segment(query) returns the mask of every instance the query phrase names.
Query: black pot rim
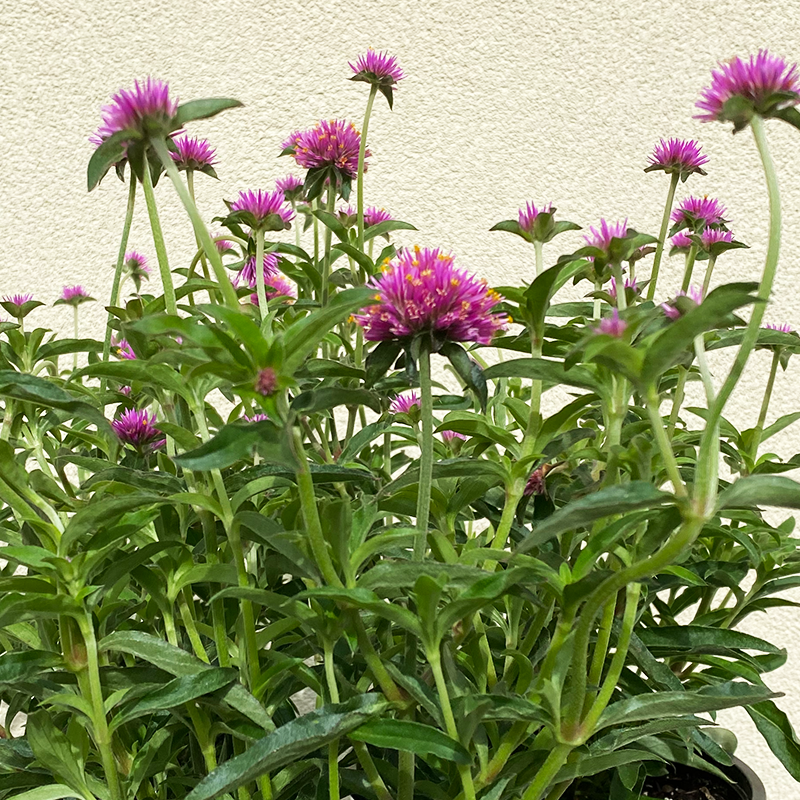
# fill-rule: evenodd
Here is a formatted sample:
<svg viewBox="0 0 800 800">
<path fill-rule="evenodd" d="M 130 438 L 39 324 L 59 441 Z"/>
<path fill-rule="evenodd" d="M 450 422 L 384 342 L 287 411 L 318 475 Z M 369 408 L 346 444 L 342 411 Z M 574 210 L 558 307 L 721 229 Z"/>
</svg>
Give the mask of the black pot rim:
<svg viewBox="0 0 800 800">
<path fill-rule="evenodd" d="M 751 800 L 767 800 L 766 790 L 762 782 L 758 776 L 749 766 L 739 759 L 732 756 L 733 766 L 733 771 L 740 774 L 749 788 L 751 795 Z"/>
</svg>

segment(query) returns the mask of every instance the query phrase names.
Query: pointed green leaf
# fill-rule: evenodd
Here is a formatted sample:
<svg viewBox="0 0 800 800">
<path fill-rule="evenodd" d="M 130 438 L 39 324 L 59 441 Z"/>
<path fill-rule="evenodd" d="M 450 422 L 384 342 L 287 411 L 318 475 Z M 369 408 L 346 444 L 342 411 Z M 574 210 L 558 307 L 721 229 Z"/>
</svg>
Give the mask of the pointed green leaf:
<svg viewBox="0 0 800 800">
<path fill-rule="evenodd" d="M 432 755 L 447 761 L 462 764 L 470 764 L 471 760 L 469 753 L 461 744 L 435 728 L 420 723 L 393 719 L 379 719 L 370 721 L 348 734 L 350 739 L 367 743 L 376 747 L 412 752 L 421 755 Z"/>
<path fill-rule="evenodd" d="M 176 127 L 182 127 L 188 122 L 200 119 L 210 118 L 225 110 L 232 108 L 239 107 L 243 105 L 240 101 L 230 98 L 207 98 L 187 102 L 182 104 L 178 107 L 175 122 Z"/>
</svg>

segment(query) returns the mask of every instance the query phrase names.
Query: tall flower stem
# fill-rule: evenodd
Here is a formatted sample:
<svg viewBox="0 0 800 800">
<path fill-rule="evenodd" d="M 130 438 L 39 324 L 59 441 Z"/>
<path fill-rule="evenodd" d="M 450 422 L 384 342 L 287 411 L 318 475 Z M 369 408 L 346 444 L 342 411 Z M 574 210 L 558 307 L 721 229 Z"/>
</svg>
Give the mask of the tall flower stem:
<svg viewBox="0 0 800 800">
<path fill-rule="evenodd" d="M 198 209 L 181 177 L 178 169 L 171 157 L 165 141 L 157 138 L 150 141 L 159 157 L 163 166 L 171 180 L 189 216 L 196 234 L 211 264 L 226 306 L 237 309 L 239 305 L 237 296 L 223 264 L 221 256 L 200 214 Z"/>
<path fill-rule="evenodd" d="M 88 611 L 85 615 L 78 618 L 78 624 L 83 637 L 86 650 L 89 698 L 92 709 L 92 724 L 95 741 L 100 754 L 111 800 L 122 800 L 122 791 L 111 739 L 111 735 L 107 721 L 99 669 L 99 656 L 93 621 Z"/>
<path fill-rule="evenodd" d="M 122 274 L 134 210 L 136 188 L 137 182 L 132 172 L 129 177 L 129 190 L 125 217 L 116 266 L 112 286 L 109 306 L 117 306 L 119 299 L 119 292 Z M 112 332 L 111 324 L 114 318 L 110 311 L 108 315 L 103 350 L 103 362 L 109 361 Z"/>
<path fill-rule="evenodd" d="M 420 349 L 419 366 L 421 420 L 421 436 L 420 447 L 421 453 L 417 504 L 416 511 L 416 532 L 413 553 L 415 561 L 422 561 L 426 550 L 428 526 L 430 510 L 433 458 L 433 432 L 432 387 L 429 343 L 423 341 Z"/>
<path fill-rule="evenodd" d="M 752 441 L 750 453 L 754 466 L 757 459 L 758 451 L 763 433 L 765 423 L 777 373 L 777 369 L 780 362 L 781 351 L 778 347 L 773 354 L 770 371 L 761 406 L 757 423 L 752 435 Z"/>
<path fill-rule="evenodd" d="M 168 261 L 167 252 L 156 204 L 151 173 L 147 159 L 145 156 L 143 172 L 143 184 L 145 199 L 164 291 L 166 313 L 173 315 L 177 315 L 176 297 Z"/>
<path fill-rule="evenodd" d="M 660 399 L 655 388 L 651 386 L 645 398 L 647 411 L 653 430 L 653 434 L 660 451 L 668 477 L 673 485 L 673 490 L 676 495 L 681 497 L 686 496 L 686 489 L 680 474 L 668 433 L 663 424 L 663 420 L 660 413 Z"/>
<path fill-rule="evenodd" d="M 332 230 L 326 226 L 325 231 L 323 261 L 322 288 L 322 305 L 326 306 L 329 299 L 329 290 L 331 267 L 331 256 Z M 332 182 L 328 184 L 326 200 L 326 211 L 330 214 L 334 213 L 336 190 L 336 186 Z"/>
<path fill-rule="evenodd" d="M 685 269 L 681 287 L 682 292 L 688 291 L 692 276 L 697 252 L 697 245 L 692 245 L 687 255 Z"/>
<path fill-rule="evenodd" d="M 719 447 L 719 420 L 729 397 L 736 385 L 755 346 L 768 299 L 771 293 L 779 258 L 781 230 L 781 215 L 780 196 L 776 171 L 767 143 L 763 119 L 755 114 L 750 123 L 765 175 L 769 200 L 770 217 L 768 246 L 762 278 L 757 296 L 761 302 L 755 303 L 738 352 L 730 371 L 709 410 L 706 426 L 701 439 L 696 480 L 696 503 L 707 510 L 711 507 L 716 496 L 716 471 Z"/>
<path fill-rule="evenodd" d="M 647 292 L 647 299 L 652 301 L 655 295 L 660 266 L 666 241 L 671 212 L 677 185 L 679 180 L 679 173 L 675 172 L 671 177 L 666 203 L 659 234 L 659 239 L 654 256 L 654 260 Z"/>
<path fill-rule="evenodd" d="M 704 278 L 702 292 L 702 297 L 705 298 L 708 292 L 712 275 L 716 260 L 716 256 L 710 254 Z"/>
<path fill-rule="evenodd" d="M 261 323 L 263 325 L 268 312 L 263 265 L 264 255 L 264 231 L 260 228 L 255 230 L 256 246 L 256 267 L 255 271 L 257 294 L 258 299 Z"/>
<path fill-rule="evenodd" d="M 374 102 L 378 89 L 377 84 L 372 84 L 370 88 L 370 92 L 367 104 L 362 128 L 359 148 L 357 172 L 357 224 L 358 246 L 361 251 L 364 252 L 364 163 L 369 122 Z"/>
<path fill-rule="evenodd" d="M 537 278 L 542 273 L 543 267 L 543 243 L 538 240 L 534 240 L 535 260 L 535 273 Z"/>
<path fill-rule="evenodd" d="M 340 794 L 338 758 L 339 752 L 339 738 L 328 743 L 328 764 L 329 800 L 339 800 Z M 324 668 L 327 686 L 331 702 L 337 704 L 341 701 L 335 675 L 332 643 L 327 638 L 323 641 L 324 663 Z"/>
<path fill-rule="evenodd" d="M 78 306 L 77 304 L 73 306 L 74 338 L 77 340 L 79 337 L 79 315 Z M 73 356 L 73 369 L 77 369 L 78 363 L 78 355 L 77 350 Z"/>
</svg>

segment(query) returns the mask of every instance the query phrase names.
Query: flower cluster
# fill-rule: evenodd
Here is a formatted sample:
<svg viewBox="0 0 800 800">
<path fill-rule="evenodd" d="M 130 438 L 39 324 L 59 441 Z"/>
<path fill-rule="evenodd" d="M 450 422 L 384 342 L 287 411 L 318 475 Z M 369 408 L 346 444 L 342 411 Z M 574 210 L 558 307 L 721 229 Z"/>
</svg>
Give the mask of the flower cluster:
<svg viewBox="0 0 800 800">
<path fill-rule="evenodd" d="M 61 295 L 55 304 L 63 304 L 75 306 L 85 302 L 94 300 L 83 287 L 79 285 L 64 287 Z"/>
<path fill-rule="evenodd" d="M 326 167 L 333 167 L 343 176 L 351 179 L 357 177 L 358 157 L 361 139 L 360 133 L 353 124 L 346 120 L 333 120 L 322 120 L 312 129 L 296 132 L 283 143 L 283 150 L 292 154 L 297 164 L 305 169 L 314 169 Z M 365 156 L 372 154 L 367 150 Z"/>
<path fill-rule="evenodd" d="M 286 201 L 282 191 L 248 190 L 239 192 L 237 199 L 230 203 L 230 211 L 241 216 L 241 221 L 255 229 L 276 231 L 288 228 L 295 214 Z"/>
<path fill-rule="evenodd" d="M 694 229 L 723 224 L 727 222 L 725 218 L 726 210 L 719 200 L 706 196 L 700 197 L 691 196 L 684 199 L 671 214 L 672 221 L 679 225 L 690 227 Z"/>
<path fill-rule="evenodd" d="M 694 140 L 684 140 L 672 138 L 666 140 L 662 138 L 655 146 L 653 152 L 649 157 L 650 165 L 646 168 L 645 172 L 661 170 L 669 174 L 678 174 L 684 182 L 693 173 L 704 175 L 708 174 L 701 167 L 708 162 L 708 157 L 701 153 L 700 145 Z"/>
<path fill-rule="evenodd" d="M 215 149 L 204 139 L 182 135 L 171 139 L 176 149 L 169 153 L 179 170 L 210 171 L 214 174 L 213 168 L 217 162 Z"/>
<path fill-rule="evenodd" d="M 507 315 L 490 313 L 492 309 L 502 298 L 483 281 L 454 266 L 453 257 L 437 248 L 415 248 L 403 249 L 394 260 L 383 265 L 383 274 L 373 282 L 376 303 L 364 309 L 362 314 L 355 317 L 356 322 L 363 327 L 365 339 L 373 341 L 407 339 L 421 333 L 430 333 L 435 341 L 472 342 L 488 344 L 496 332 L 504 328 L 508 320 Z"/>
<path fill-rule="evenodd" d="M 150 415 L 146 410 L 130 409 L 114 420 L 111 424 L 120 441 L 133 447 L 141 453 L 149 452 L 163 446 L 166 440 L 161 431 L 154 427 L 155 415 Z"/>
</svg>

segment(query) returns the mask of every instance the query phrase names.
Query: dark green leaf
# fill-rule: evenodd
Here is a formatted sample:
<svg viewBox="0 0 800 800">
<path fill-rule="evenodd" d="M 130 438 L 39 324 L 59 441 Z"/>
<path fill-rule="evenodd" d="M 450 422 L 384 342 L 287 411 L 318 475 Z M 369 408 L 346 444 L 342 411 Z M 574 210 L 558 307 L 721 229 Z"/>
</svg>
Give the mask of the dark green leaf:
<svg viewBox="0 0 800 800">
<path fill-rule="evenodd" d="M 780 760 L 783 766 L 796 781 L 800 781 L 800 745 L 788 717 L 771 700 L 747 706 L 746 710 L 767 743 L 770 749 Z"/>
<path fill-rule="evenodd" d="M 382 411 L 381 402 L 379 396 L 369 390 L 359 388 L 351 389 L 330 386 L 318 388 L 300 393 L 294 399 L 291 406 L 294 411 L 304 415 L 333 408 L 342 405 L 354 407 L 366 406 L 377 413 Z"/>
<path fill-rule="evenodd" d="M 751 508 L 758 505 L 792 508 L 800 508 L 800 483 L 784 476 L 764 475 L 751 475 L 740 478 L 720 494 L 718 504 L 719 509 L 732 508 Z"/>
<path fill-rule="evenodd" d="M 471 760 L 469 753 L 461 744 L 435 728 L 420 723 L 393 719 L 371 720 L 350 733 L 350 739 L 367 743 L 376 747 L 407 751 L 422 755 L 432 755 L 449 762 L 469 764 Z"/>
<path fill-rule="evenodd" d="M 175 119 L 175 126 L 182 127 L 188 122 L 200 119 L 210 118 L 225 110 L 232 108 L 239 107 L 243 105 L 240 101 L 230 98 L 207 98 L 187 102 L 182 104 L 178 107 Z"/>
</svg>

